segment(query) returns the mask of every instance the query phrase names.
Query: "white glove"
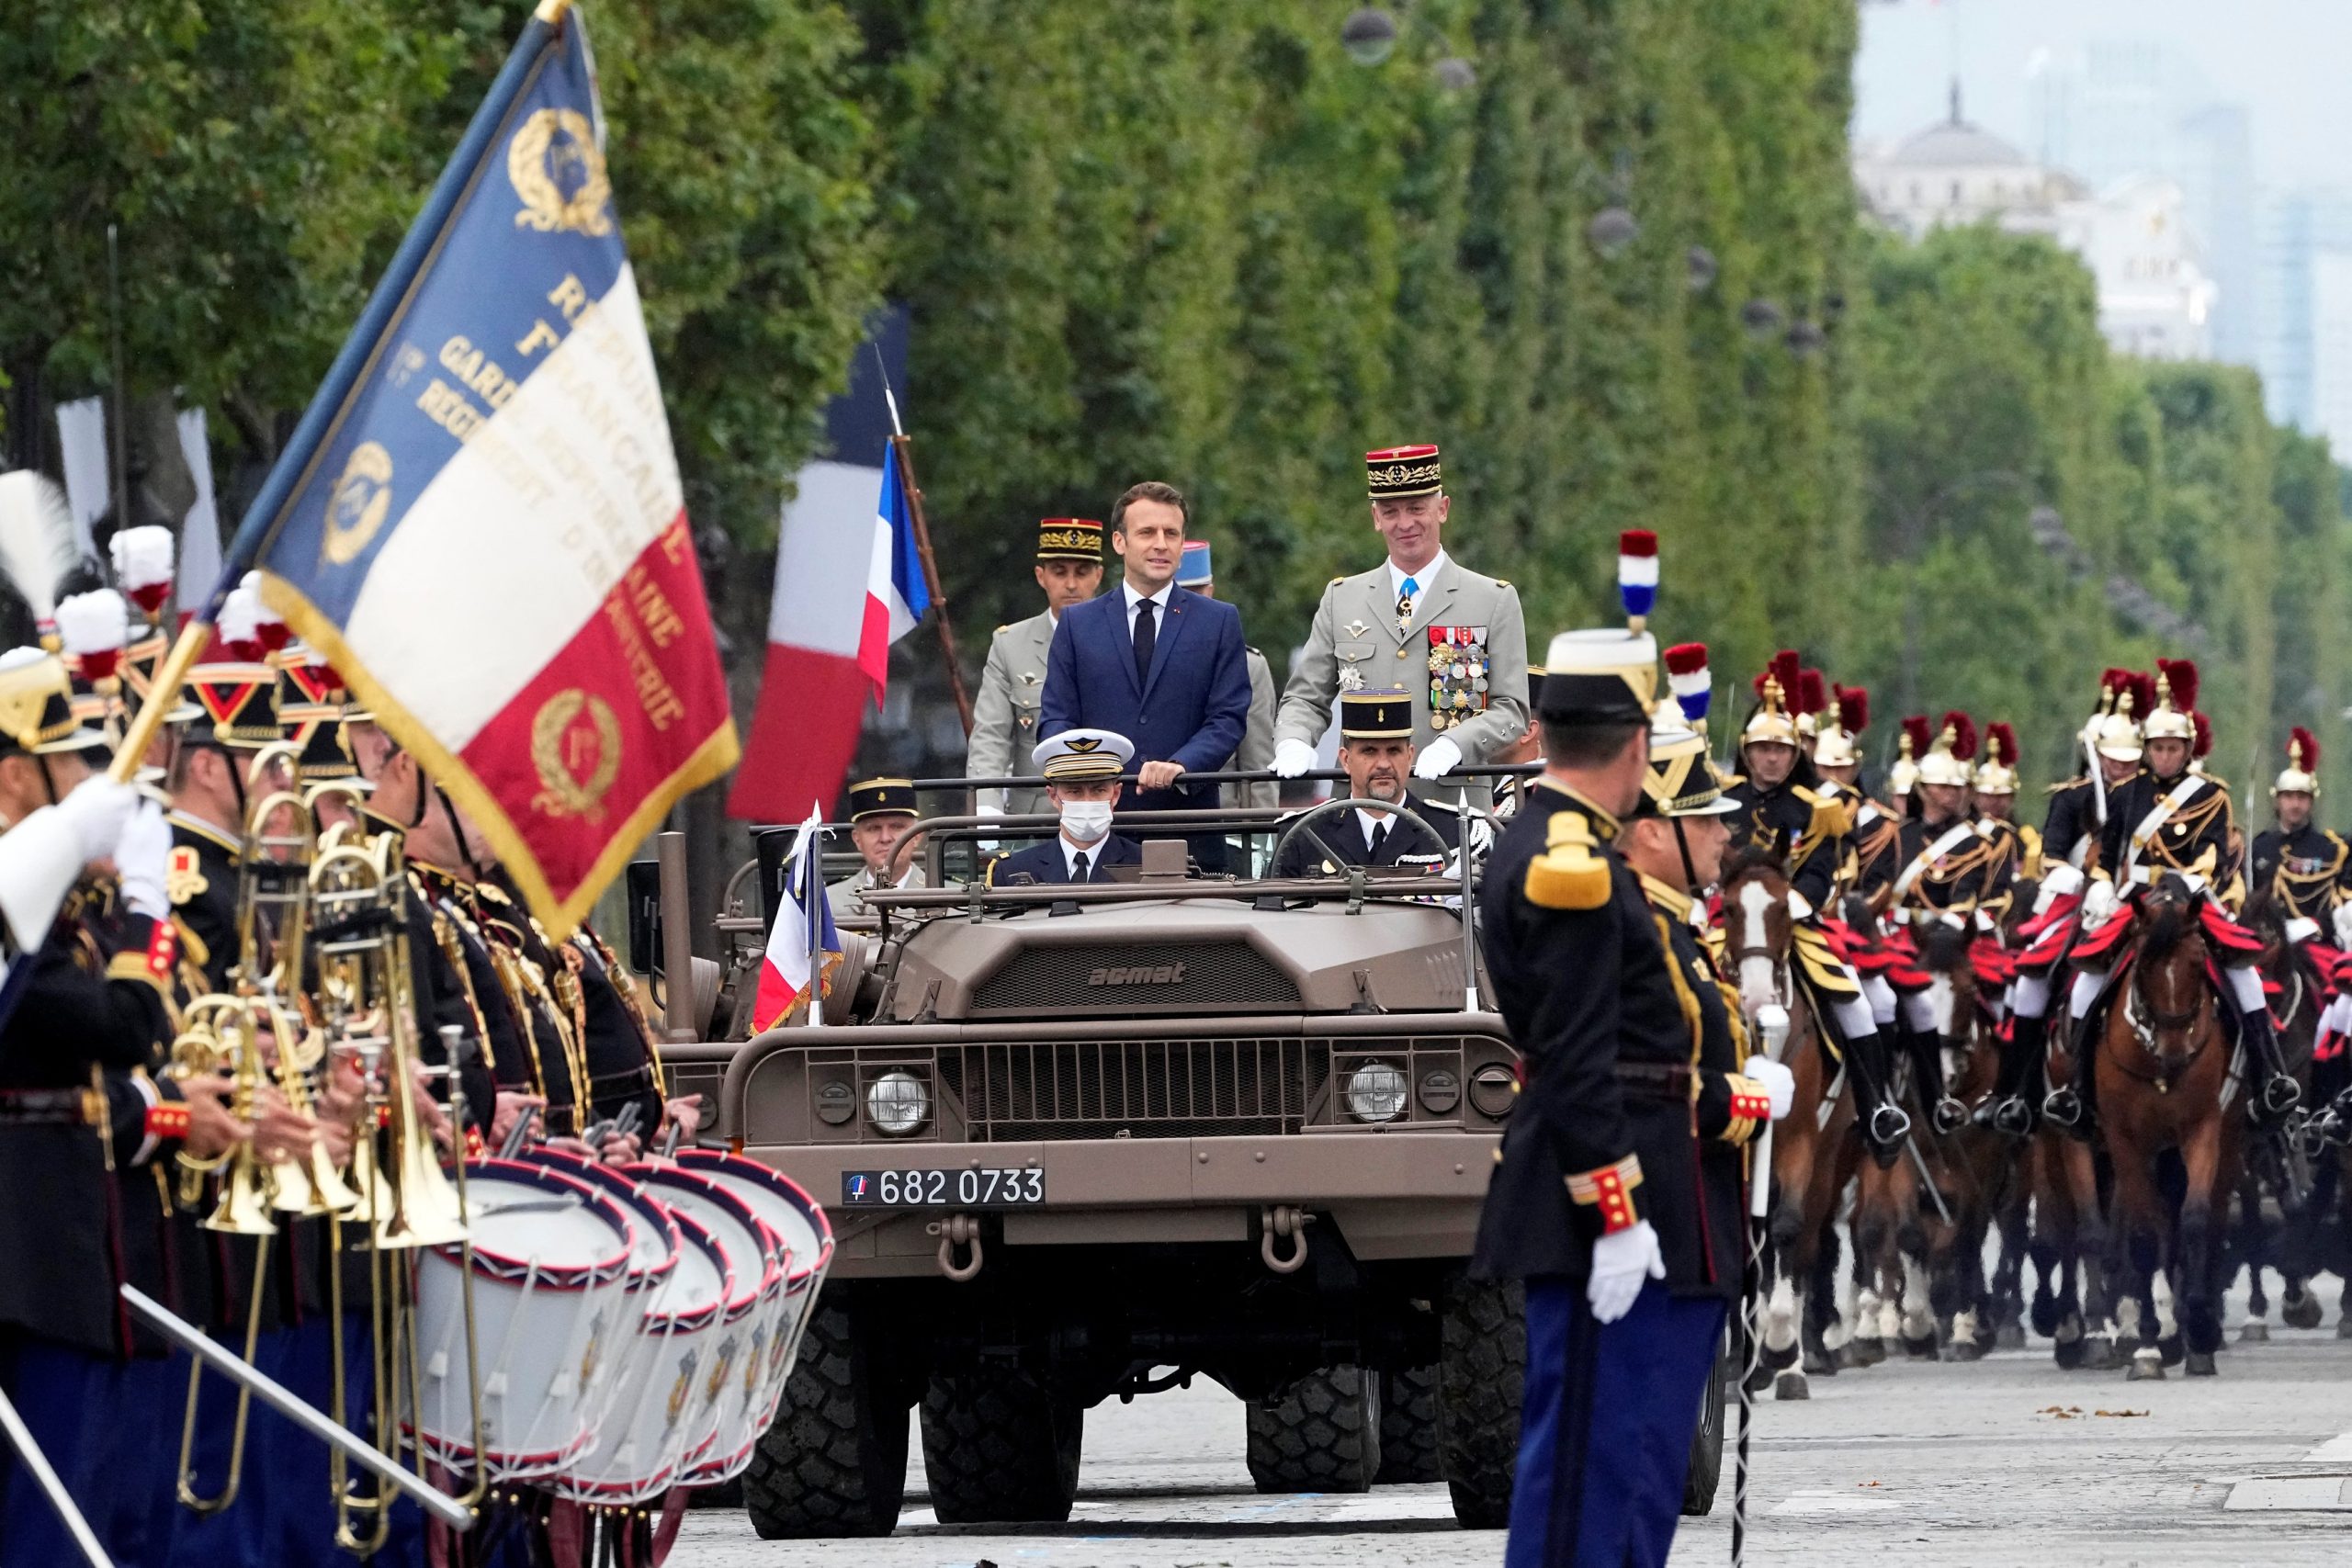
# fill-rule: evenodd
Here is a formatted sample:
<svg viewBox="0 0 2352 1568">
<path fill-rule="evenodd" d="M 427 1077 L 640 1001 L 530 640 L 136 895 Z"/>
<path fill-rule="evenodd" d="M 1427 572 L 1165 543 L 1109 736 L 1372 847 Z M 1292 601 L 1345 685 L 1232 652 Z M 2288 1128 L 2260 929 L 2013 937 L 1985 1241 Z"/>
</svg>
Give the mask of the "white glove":
<svg viewBox="0 0 2352 1568">
<path fill-rule="evenodd" d="M 1291 737 L 1278 741 L 1271 770 L 1280 778 L 1294 779 L 1301 776 L 1315 766 L 1316 750 L 1306 742 Z"/>
<path fill-rule="evenodd" d="M 141 798 L 133 786 L 96 773 L 74 788 L 56 808 L 72 826 L 85 863 L 106 857 L 116 846 L 125 825 Z"/>
<path fill-rule="evenodd" d="M 1799 921 L 1809 919 L 1815 912 L 1809 901 L 1802 895 L 1792 889 L 1786 896 L 1788 907 L 1792 919 Z"/>
<path fill-rule="evenodd" d="M 2337 905 L 2332 915 L 2332 922 L 2336 938 L 2336 945 L 2341 948 L 2352 949 L 2352 900 Z"/>
<path fill-rule="evenodd" d="M 975 815 L 992 819 L 1010 815 L 1009 803 L 1009 790 L 1001 789 L 984 789 L 975 792 Z"/>
<path fill-rule="evenodd" d="M 2094 931 L 2105 924 L 2111 917 L 2117 906 L 2118 897 L 2112 882 L 2094 879 L 2086 887 L 2080 910 L 2080 925 L 2085 931 Z"/>
<path fill-rule="evenodd" d="M 2289 919 L 2285 924 L 2285 934 L 2289 941 L 2299 944 L 2309 942 L 2318 936 L 2321 928 L 2315 919 L 2301 916 Z"/>
<path fill-rule="evenodd" d="M 166 864 L 172 846 L 172 830 L 159 805 L 143 801 L 122 826 L 113 854 L 124 904 L 134 912 L 159 919 L 171 914 L 171 902 L 165 889 Z"/>
<path fill-rule="evenodd" d="M 1777 1121 L 1786 1116 L 1792 1106 L 1795 1084 L 1792 1069 L 1763 1055 L 1749 1056 L 1743 1068 L 1743 1075 L 1763 1086 L 1770 1100 L 1770 1120 Z"/>
<path fill-rule="evenodd" d="M 1596 1320 L 1604 1325 L 1617 1321 L 1628 1313 L 1647 1279 L 1664 1280 L 1667 1271 L 1657 1234 L 1645 1219 L 1630 1227 L 1602 1235 L 1594 1243 L 1587 1291 L 1588 1303 Z"/>
<path fill-rule="evenodd" d="M 1412 770 L 1414 776 L 1425 780 L 1439 779 L 1450 773 L 1463 761 L 1463 754 L 1458 744 L 1451 737 L 1441 737 L 1434 739 L 1417 758 Z"/>
</svg>

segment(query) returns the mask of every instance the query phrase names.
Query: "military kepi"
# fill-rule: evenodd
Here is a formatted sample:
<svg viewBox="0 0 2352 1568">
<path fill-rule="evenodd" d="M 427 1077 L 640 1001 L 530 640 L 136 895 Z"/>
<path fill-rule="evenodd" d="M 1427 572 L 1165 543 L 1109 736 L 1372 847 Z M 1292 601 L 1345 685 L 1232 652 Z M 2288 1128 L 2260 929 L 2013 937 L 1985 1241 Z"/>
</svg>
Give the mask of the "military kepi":
<svg viewBox="0 0 2352 1568">
<path fill-rule="evenodd" d="M 1101 565 L 1103 559 L 1103 524 L 1098 520 L 1063 517 L 1041 520 L 1035 558 L 1040 561 L 1071 560 Z"/>
<path fill-rule="evenodd" d="M 1032 763 L 1049 783 L 1115 778 L 1124 773 L 1135 752 L 1131 742 L 1123 735 L 1103 729 L 1071 728 L 1040 742 L 1033 750 Z"/>
<path fill-rule="evenodd" d="M 1340 694 L 1340 730 L 1346 739 L 1360 740 L 1411 738 L 1415 730 L 1411 693 L 1399 689 L 1351 691 Z"/>
<path fill-rule="evenodd" d="M 1372 500 L 1402 498 L 1438 493 L 1443 488 L 1439 447 L 1433 445 L 1413 445 L 1367 451 L 1368 491 Z"/>
<path fill-rule="evenodd" d="M 1215 581 L 1210 541 L 1193 538 L 1185 543 L 1181 553 L 1177 577 L 1178 586 L 1192 589 L 1208 586 Z"/>
<path fill-rule="evenodd" d="M 849 792 L 850 822 L 855 823 L 876 816 L 917 813 L 916 795 L 910 780 L 900 778 L 876 778 L 854 784 Z"/>
</svg>

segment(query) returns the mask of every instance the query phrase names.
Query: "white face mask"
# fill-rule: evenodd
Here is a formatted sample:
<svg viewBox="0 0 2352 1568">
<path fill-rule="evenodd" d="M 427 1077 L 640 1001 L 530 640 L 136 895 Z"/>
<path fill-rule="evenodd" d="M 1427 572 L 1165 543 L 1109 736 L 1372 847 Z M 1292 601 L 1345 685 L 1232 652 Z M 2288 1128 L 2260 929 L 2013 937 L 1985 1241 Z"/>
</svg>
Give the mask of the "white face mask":
<svg viewBox="0 0 2352 1568">
<path fill-rule="evenodd" d="M 1110 801 L 1070 801 L 1060 807 L 1060 824 L 1065 834 L 1078 843 L 1091 845 L 1105 838 L 1111 829 L 1114 807 Z"/>
</svg>

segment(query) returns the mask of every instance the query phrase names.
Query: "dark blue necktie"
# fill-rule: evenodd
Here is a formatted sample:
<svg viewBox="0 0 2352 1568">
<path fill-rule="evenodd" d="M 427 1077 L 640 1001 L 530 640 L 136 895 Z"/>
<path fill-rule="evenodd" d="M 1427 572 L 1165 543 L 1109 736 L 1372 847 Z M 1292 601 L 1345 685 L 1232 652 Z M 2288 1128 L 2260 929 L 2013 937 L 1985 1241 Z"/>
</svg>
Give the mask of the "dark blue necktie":
<svg viewBox="0 0 2352 1568">
<path fill-rule="evenodd" d="M 1138 601 L 1134 630 L 1134 649 L 1138 685 L 1148 682 L 1156 640 L 1153 602 L 1148 598 Z"/>
</svg>

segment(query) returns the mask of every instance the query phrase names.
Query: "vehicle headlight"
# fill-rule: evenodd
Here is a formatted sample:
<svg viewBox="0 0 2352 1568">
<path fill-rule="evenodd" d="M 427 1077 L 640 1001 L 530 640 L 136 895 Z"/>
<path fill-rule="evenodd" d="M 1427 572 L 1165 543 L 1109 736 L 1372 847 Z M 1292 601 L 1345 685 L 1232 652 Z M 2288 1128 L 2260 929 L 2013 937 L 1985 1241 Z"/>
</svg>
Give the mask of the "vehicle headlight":
<svg viewBox="0 0 2352 1568">
<path fill-rule="evenodd" d="M 1347 1079 L 1346 1100 L 1351 1112 L 1359 1120 L 1373 1124 L 1396 1120 L 1405 1110 L 1408 1089 L 1406 1074 L 1395 1065 L 1374 1060 L 1357 1067 Z"/>
<path fill-rule="evenodd" d="M 878 1076 L 868 1088 L 865 1099 L 867 1118 L 881 1133 L 900 1137 L 915 1131 L 928 1119 L 931 1100 L 923 1080 L 905 1071 L 890 1071 Z"/>
</svg>

